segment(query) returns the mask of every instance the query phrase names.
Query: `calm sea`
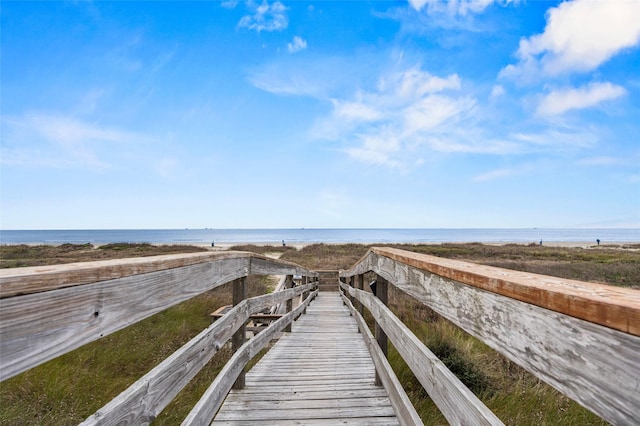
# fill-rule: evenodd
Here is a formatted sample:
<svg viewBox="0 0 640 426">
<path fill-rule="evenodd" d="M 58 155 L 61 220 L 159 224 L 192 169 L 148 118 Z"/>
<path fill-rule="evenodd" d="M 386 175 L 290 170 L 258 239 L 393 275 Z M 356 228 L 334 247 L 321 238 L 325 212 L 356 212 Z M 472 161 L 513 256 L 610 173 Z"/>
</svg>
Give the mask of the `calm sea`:
<svg viewBox="0 0 640 426">
<path fill-rule="evenodd" d="M 595 243 L 598 238 L 602 244 L 609 242 L 640 242 L 640 228 L 571 229 L 386 229 L 302 229 L 154 229 L 137 230 L 133 229 L 119 230 L 0 230 L 0 244 L 39 244 L 86 243 L 93 244 L 123 242 L 173 243 L 177 244 L 196 243 L 246 243 L 250 242 L 263 243 L 313 243 L 317 242 L 332 243 L 352 242 L 357 243 L 390 243 L 397 242 L 420 243 L 463 242 L 510 242 L 521 243 L 545 241 L 552 242 L 578 242 Z"/>
</svg>

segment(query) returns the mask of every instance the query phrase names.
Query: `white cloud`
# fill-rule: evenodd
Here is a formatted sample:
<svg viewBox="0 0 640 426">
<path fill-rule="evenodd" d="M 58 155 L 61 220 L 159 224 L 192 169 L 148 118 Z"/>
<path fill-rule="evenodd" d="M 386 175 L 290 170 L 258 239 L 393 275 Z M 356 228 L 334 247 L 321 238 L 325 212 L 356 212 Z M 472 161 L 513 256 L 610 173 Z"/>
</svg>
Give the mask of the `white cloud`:
<svg viewBox="0 0 640 426">
<path fill-rule="evenodd" d="M 555 75 L 572 72 L 586 72 L 596 68 L 624 49 L 636 46 L 640 40 L 640 1 L 634 0 L 575 0 L 565 2 L 547 11 L 547 23 L 544 32 L 521 40 L 517 53 L 518 63 L 504 68 L 501 72 L 501 76 L 526 80 L 534 79 L 540 72 L 546 75 Z"/>
<path fill-rule="evenodd" d="M 577 109 L 582 109 L 592 107 L 604 101 L 615 99 L 626 94 L 626 90 L 620 86 L 607 82 L 603 83 L 592 83 L 586 86 L 553 91 L 543 97 L 537 109 L 536 114 L 544 116 L 561 114 L 567 111 Z"/>
<path fill-rule="evenodd" d="M 246 15 L 242 17 L 238 25 L 258 32 L 263 31 L 280 31 L 288 27 L 288 18 L 286 14 L 287 8 L 279 1 L 269 4 L 267 0 L 263 0 L 262 4 L 257 6 L 252 2 L 249 3 L 249 7 L 254 13 L 251 15 Z"/>
<path fill-rule="evenodd" d="M 236 7 L 238 3 L 238 1 L 236 0 L 229 0 L 225 1 L 222 1 L 221 3 L 221 7 L 229 9 L 232 9 Z"/>
<path fill-rule="evenodd" d="M 59 167 L 77 166 L 95 169 L 106 169 L 112 166 L 98 155 L 99 147 L 116 143 L 142 142 L 149 140 L 143 136 L 115 128 L 79 120 L 73 117 L 40 113 L 32 113 L 17 117 L 3 117 L 3 126 L 4 130 L 2 162 L 23 165 L 43 165 Z M 29 158 L 30 154 L 34 156 L 32 162 Z"/>
<path fill-rule="evenodd" d="M 505 94 L 505 90 L 503 86 L 501 85 L 494 85 L 494 87 L 493 87 L 490 95 L 490 99 L 496 99 L 504 95 Z"/>
<path fill-rule="evenodd" d="M 442 152 L 483 150 L 480 146 L 469 146 L 466 137 L 459 138 L 462 132 L 455 130 L 456 125 L 473 113 L 476 101 L 461 93 L 462 83 L 457 73 L 445 77 L 435 76 L 415 66 L 384 74 L 379 78 L 375 87 L 367 91 L 359 91 L 346 97 L 331 99 L 333 106 L 332 113 L 316 124 L 313 133 L 318 138 L 338 141 L 347 146 L 343 151 L 359 161 L 403 169 L 420 161 L 416 154 L 420 147 Z"/>
<path fill-rule="evenodd" d="M 421 11 L 427 4 L 429 13 L 434 13 L 445 12 L 452 15 L 459 15 L 464 16 L 470 13 L 480 13 L 493 3 L 508 4 L 515 0 L 408 0 L 411 7 L 417 11 Z"/>
<path fill-rule="evenodd" d="M 521 173 L 521 171 L 514 169 L 505 168 L 503 169 L 498 169 L 476 176 L 473 180 L 478 182 L 489 181 L 493 180 L 507 177 L 515 175 Z"/>
<path fill-rule="evenodd" d="M 292 42 L 287 44 L 287 49 L 289 53 L 295 53 L 299 51 L 303 50 L 307 48 L 307 41 L 302 38 L 298 36 L 294 36 Z"/>
</svg>

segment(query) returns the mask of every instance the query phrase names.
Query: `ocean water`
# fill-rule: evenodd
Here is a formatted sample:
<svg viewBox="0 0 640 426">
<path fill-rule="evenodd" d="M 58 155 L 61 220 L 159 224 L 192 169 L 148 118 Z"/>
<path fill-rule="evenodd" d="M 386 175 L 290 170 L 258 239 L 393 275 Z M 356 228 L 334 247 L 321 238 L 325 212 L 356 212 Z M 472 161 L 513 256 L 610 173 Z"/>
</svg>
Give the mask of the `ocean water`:
<svg viewBox="0 0 640 426">
<path fill-rule="evenodd" d="M 598 238 L 603 245 L 609 242 L 640 242 L 640 228 L 570 229 L 553 228 L 489 229 L 362 229 L 331 229 L 300 229 L 152 229 L 94 230 L 0 230 L 0 244 L 38 244 L 89 243 L 96 244 L 122 242 L 171 243 L 180 244 L 217 242 L 222 243 L 269 243 L 273 244 L 290 243 L 392 243 L 397 242 L 418 243 L 469 242 L 515 243 L 544 242 L 574 242 L 595 243 Z"/>
</svg>

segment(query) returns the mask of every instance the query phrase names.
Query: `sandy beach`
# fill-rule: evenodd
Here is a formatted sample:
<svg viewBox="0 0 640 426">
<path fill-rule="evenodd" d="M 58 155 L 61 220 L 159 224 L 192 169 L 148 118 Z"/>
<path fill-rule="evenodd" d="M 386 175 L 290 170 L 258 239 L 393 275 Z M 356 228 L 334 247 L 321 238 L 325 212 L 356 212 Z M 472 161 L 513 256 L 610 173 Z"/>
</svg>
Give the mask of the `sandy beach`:
<svg viewBox="0 0 640 426">
<path fill-rule="evenodd" d="M 598 247 L 605 248 L 616 248 L 624 245 L 635 244 L 627 242 L 612 242 L 602 243 L 599 247 L 596 242 L 591 243 L 587 242 L 543 241 L 544 246 L 560 247 L 589 249 Z M 436 244 L 456 244 L 448 242 L 447 243 L 431 242 L 426 243 L 404 242 L 396 242 L 392 243 L 388 242 L 370 243 L 331 242 L 327 243 L 319 242 L 293 242 L 289 243 L 285 242 L 286 246 L 295 248 L 299 250 L 307 246 L 315 244 L 337 245 L 346 244 L 353 244 L 370 245 L 382 247 L 393 244 L 422 245 L 423 244 L 429 245 Z M 277 243 L 253 242 L 216 242 L 214 246 L 209 243 L 189 243 L 188 245 L 207 248 L 213 251 L 229 250 L 231 247 L 243 245 L 268 246 L 278 247 L 282 245 Z M 528 243 L 518 242 L 480 242 L 481 244 L 497 246 L 509 244 L 515 244 L 525 246 L 532 244 L 539 244 L 533 241 Z M 159 243 L 163 245 L 171 245 L 176 243 Z M 471 242 L 460 242 L 460 244 L 467 244 Z"/>
</svg>

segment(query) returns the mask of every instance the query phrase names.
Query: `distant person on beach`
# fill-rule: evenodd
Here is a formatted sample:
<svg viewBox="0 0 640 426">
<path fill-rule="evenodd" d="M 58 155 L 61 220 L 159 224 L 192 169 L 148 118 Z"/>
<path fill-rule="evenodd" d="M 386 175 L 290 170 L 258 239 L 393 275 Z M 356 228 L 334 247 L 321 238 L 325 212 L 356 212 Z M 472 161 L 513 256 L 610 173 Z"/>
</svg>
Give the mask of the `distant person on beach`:
<svg viewBox="0 0 640 426">
<path fill-rule="evenodd" d="M 282 245 L 283 247 L 286 246 L 285 242 L 286 241 L 282 240 Z"/>
<path fill-rule="evenodd" d="M 544 245 L 543 244 L 542 238 L 539 243 L 540 246 Z"/>
<path fill-rule="evenodd" d="M 598 239 L 596 240 L 598 247 L 600 244 L 600 239 Z"/>
</svg>

